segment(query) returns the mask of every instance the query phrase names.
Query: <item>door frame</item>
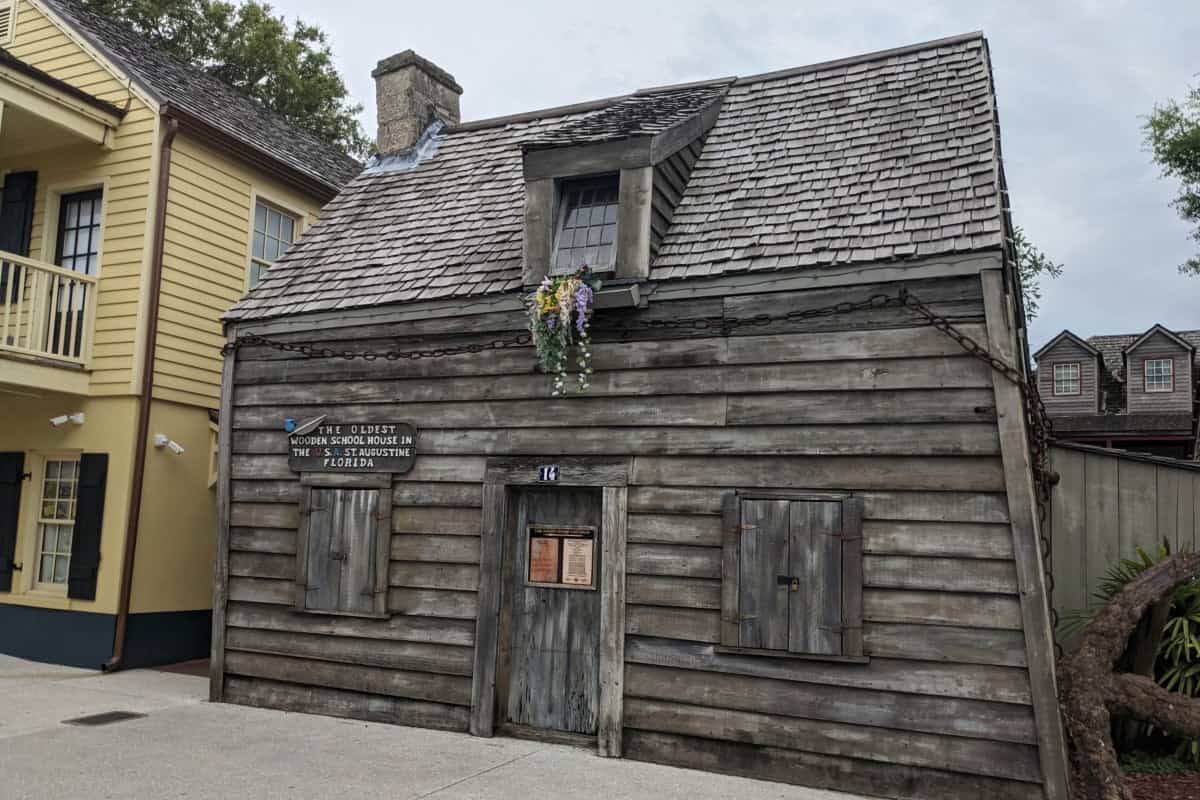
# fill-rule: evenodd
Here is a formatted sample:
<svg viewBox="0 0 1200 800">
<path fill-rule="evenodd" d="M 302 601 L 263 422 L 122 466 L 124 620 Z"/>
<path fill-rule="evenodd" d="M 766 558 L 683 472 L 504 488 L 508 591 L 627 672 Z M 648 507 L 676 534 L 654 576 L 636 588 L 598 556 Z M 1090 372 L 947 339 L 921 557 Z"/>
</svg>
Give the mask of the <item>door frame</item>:
<svg viewBox="0 0 1200 800">
<path fill-rule="evenodd" d="M 602 489 L 601 531 L 599 689 L 597 731 L 598 753 L 604 757 L 622 756 L 627 498 L 630 469 L 630 459 L 594 458 L 568 458 L 551 456 L 544 458 L 489 458 L 486 465 L 482 501 L 480 580 L 469 730 L 474 736 L 494 736 L 499 699 L 496 695 L 497 665 L 500 642 L 500 615 L 505 556 L 504 547 L 507 531 L 514 527 L 517 509 L 516 490 L 526 487 L 597 487 Z M 545 466 L 557 467 L 557 480 L 541 480 Z"/>
</svg>

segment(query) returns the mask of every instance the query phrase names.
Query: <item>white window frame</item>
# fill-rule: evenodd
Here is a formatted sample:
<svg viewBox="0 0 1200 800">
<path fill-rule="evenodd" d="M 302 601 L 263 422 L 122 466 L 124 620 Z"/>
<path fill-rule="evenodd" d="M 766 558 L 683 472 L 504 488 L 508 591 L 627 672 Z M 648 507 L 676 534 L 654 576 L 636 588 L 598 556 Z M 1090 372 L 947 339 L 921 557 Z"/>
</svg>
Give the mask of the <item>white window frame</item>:
<svg viewBox="0 0 1200 800">
<path fill-rule="evenodd" d="M 82 453 L 75 451 L 59 451 L 33 454 L 36 465 L 33 487 L 36 491 L 31 491 L 31 504 L 28 508 L 29 516 L 29 545 L 24 566 L 30 591 L 51 593 L 65 596 L 68 587 L 70 552 L 66 554 L 68 576 L 62 583 L 42 580 L 41 560 L 43 555 L 44 534 L 46 525 L 71 525 L 73 530 L 76 519 L 75 515 L 69 520 L 43 518 L 41 511 L 45 500 L 44 494 L 48 463 L 54 462 L 72 462 L 76 463 L 74 503 L 77 511 L 79 470 Z"/>
<path fill-rule="evenodd" d="M 1057 397 L 1062 396 L 1079 396 L 1082 392 L 1082 370 L 1080 362 L 1064 362 L 1054 364 L 1052 370 L 1053 396 Z M 1073 382 L 1075 387 L 1074 391 L 1060 391 L 1060 383 L 1059 370 L 1074 367 L 1074 375 Z M 1071 379 L 1065 377 L 1061 379 L 1063 384 L 1070 385 Z"/>
<path fill-rule="evenodd" d="M 9 29 L 7 37 L 0 37 L 0 46 L 7 47 L 12 45 L 15 41 L 20 7 L 21 5 L 20 0 L 0 0 L 0 8 L 6 7 L 10 8 Z"/>
<path fill-rule="evenodd" d="M 263 275 L 276 262 L 268 262 L 255 256 L 254 249 L 254 239 L 256 231 L 257 208 L 261 205 L 271 211 L 287 216 L 293 220 L 293 234 L 291 246 L 302 236 L 307 226 L 307 217 L 304 213 L 296 211 L 284 203 L 279 202 L 261 193 L 254 192 L 251 199 L 247 246 L 247 265 L 245 277 L 245 291 L 252 290 L 261 280 Z M 253 281 L 255 267 L 259 268 L 259 281 Z"/>
<path fill-rule="evenodd" d="M 1164 358 L 1151 358 L 1143 360 L 1143 385 L 1145 393 L 1170 393 L 1174 391 L 1175 385 L 1174 358 L 1169 357 Z M 1167 364 L 1166 372 L 1155 377 L 1170 379 L 1166 386 L 1160 385 L 1151 386 L 1150 371 L 1152 364 Z"/>
</svg>

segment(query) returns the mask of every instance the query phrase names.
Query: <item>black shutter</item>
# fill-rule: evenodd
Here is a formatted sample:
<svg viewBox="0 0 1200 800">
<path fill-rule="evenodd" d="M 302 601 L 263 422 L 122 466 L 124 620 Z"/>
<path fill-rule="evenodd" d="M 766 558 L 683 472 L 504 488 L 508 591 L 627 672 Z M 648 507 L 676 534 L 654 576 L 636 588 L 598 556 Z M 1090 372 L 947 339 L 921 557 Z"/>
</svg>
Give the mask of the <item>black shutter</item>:
<svg viewBox="0 0 1200 800">
<path fill-rule="evenodd" d="M 100 542 L 103 517 L 108 458 L 108 454 L 85 454 L 81 456 L 75 521 L 68 581 L 68 598 L 94 601 L 100 557 Z"/>
<path fill-rule="evenodd" d="M 23 477 L 24 453 L 0 453 L 0 592 L 11 592 L 21 492 Z"/>
<path fill-rule="evenodd" d="M 36 191 L 37 172 L 9 173 L 5 178 L 0 201 L 0 250 L 24 256 L 29 256 Z M 0 262 L 0 298 L 4 297 L 8 286 L 12 285 L 12 302 L 18 301 L 20 268 L 15 265 Z"/>
</svg>

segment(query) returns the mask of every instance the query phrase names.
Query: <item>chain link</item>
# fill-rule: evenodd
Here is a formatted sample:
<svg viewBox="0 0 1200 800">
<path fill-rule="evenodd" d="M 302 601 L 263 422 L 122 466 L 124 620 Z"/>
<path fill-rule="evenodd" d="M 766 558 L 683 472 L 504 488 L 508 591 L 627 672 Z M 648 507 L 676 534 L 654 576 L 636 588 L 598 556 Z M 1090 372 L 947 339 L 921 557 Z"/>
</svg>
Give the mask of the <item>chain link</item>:
<svg viewBox="0 0 1200 800">
<path fill-rule="evenodd" d="M 759 314 L 749 317 L 722 316 L 685 318 L 616 320 L 604 330 L 619 333 L 623 338 L 639 331 L 685 330 L 690 331 L 716 330 L 725 337 L 740 329 L 765 327 L 777 322 L 793 322 L 887 308 L 907 308 L 926 320 L 928 324 L 954 340 L 965 352 L 981 361 L 1017 386 L 1022 395 L 1039 520 L 1040 546 L 1046 570 L 1047 603 L 1051 617 L 1052 633 L 1057 629 L 1058 617 L 1051 600 L 1054 584 L 1050 563 L 1051 545 L 1044 532 L 1054 478 L 1049 463 L 1052 426 L 1036 386 L 1021 369 L 990 352 L 974 338 L 955 327 L 951 320 L 935 312 L 904 288 L 894 295 L 879 293 L 857 302 L 844 301 L 824 307 L 791 310 L 780 314 Z M 408 350 L 342 350 L 272 339 L 248 332 L 225 345 L 221 353 L 228 355 L 243 347 L 266 347 L 308 358 L 336 358 L 368 361 L 415 361 L 525 347 L 532 343 L 532 334 L 524 332 L 487 342 Z M 1055 639 L 1056 651 L 1062 650 Z"/>
</svg>

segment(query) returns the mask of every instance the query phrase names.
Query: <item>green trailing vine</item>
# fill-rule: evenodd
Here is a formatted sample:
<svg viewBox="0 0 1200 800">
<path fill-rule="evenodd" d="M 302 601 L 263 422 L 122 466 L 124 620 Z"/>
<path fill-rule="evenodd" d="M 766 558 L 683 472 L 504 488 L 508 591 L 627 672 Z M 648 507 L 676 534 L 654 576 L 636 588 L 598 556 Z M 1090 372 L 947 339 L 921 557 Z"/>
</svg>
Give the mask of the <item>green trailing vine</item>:
<svg viewBox="0 0 1200 800">
<path fill-rule="evenodd" d="M 601 285 L 584 267 L 574 274 L 545 278 L 540 286 L 527 300 L 531 332 L 539 363 L 543 369 L 555 376 L 552 396 L 561 396 L 566 393 L 570 359 L 574 354 L 577 371 L 577 389 L 582 393 L 588 389 L 592 372 L 591 355 L 590 323 L 596 291 Z"/>
</svg>

